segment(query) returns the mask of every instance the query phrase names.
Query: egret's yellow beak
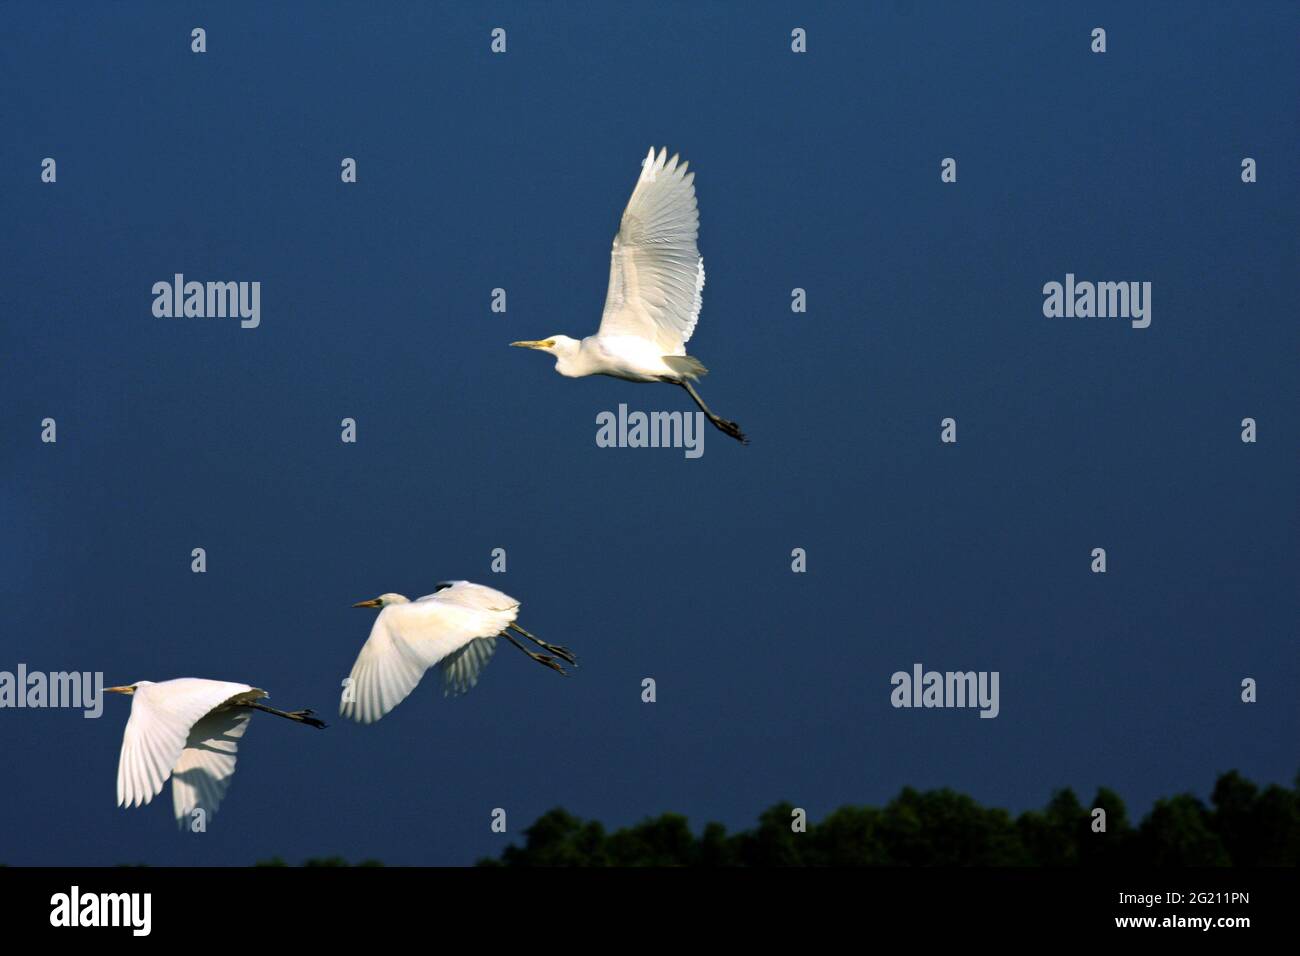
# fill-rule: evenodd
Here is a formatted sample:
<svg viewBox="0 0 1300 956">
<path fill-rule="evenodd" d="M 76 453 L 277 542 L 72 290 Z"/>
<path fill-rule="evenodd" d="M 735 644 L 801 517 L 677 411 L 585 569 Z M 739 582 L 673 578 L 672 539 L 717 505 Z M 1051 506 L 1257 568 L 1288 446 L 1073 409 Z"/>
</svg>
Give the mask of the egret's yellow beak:
<svg viewBox="0 0 1300 956">
<path fill-rule="evenodd" d="M 112 687 L 104 688 L 104 692 L 109 693 L 119 693 L 127 695 L 133 694 L 135 689 L 132 685 L 123 685 Z"/>
<path fill-rule="evenodd" d="M 533 349 L 548 349 L 554 346 L 555 342 L 552 338 L 544 340 L 518 341 L 510 343 L 512 347 L 521 347 Z"/>
<path fill-rule="evenodd" d="M 357 608 L 363 608 L 378 607 L 382 604 L 379 598 L 372 599 L 358 602 L 351 606 Z"/>
</svg>

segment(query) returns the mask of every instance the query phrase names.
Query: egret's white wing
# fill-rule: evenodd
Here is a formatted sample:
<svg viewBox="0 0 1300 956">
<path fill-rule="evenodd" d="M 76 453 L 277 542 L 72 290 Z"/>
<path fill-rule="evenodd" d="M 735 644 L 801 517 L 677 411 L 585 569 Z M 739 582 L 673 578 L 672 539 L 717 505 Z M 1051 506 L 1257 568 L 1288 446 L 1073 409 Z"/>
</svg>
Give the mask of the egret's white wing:
<svg viewBox="0 0 1300 956">
<path fill-rule="evenodd" d="M 602 336 L 634 336 L 654 342 L 665 355 L 683 355 L 697 323 L 701 308 L 704 271 L 697 244 L 699 218 L 692 174 L 686 172 L 688 163 L 679 164 L 676 154 L 668 161 L 666 148 L 656 157 L 651 147 L 613 243 L 607 298 L 598 334 Z"/>
<path fill-rule="evenodd" d="M 235 769 L 238 745 L 251 719 L 251 711 L 241 708 L 220 708 L 201 718 L 190 731 L 183 751 L 173 771 L 172 784 L 174 810 L 178 826 L 183 826 L 195 809 L 202 809 L 209 818 L 216 812 L 228 788 Z"/>
<path fill-rule="evenodd" d="M 411 603 L 389 605 L 381 611 L 353 667 L 340 704 L 340 715 L 368 724 L 382 718 L 409 695 L 427 670 L 476 639 L 495 637 L 516 618 L 519 603 L 501 592 L 468 582 L 457 582 Z"/>
<path fill-rule="evenodd" d="M 457 696 L 466 692 L 476 686 L 481 672 L 490 660 L 495 650 L 496 644 L 496 637 L 488 637 L 473 640 L 444 659 L 440 665 L 444 683 L 444 696 Z"/>
<path fill-rule="evenodd" d="M 418 598 L 416 603 L 435 602 L 456 606 L 471 611 L 491 612 L 517 610 L 520 605 L 519 601 L 493 588 L 463 580 L 442 582 L 435 592 Z"/>
<path fill-rule="evenodd" d="M 207 713 L 224 704 L 239 699 L 256 699 L 266 694 L 246 684 L 191 678 L 183 678 L 157 683 L 140 682 L 132 696 L 132 710 L 125 729 L 119 761 L 117 784 L 118 805 L 137 806 L 148 803 L 161 789 L 181 757 L 191 730 Z"/>
</svg>

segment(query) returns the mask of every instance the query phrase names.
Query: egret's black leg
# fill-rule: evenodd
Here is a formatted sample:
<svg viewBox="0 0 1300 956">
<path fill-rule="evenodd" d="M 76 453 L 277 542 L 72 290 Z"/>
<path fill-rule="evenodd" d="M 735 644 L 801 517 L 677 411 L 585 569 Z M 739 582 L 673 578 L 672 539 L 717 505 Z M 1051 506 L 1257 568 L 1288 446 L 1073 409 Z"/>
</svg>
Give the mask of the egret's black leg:
<svg viewBox="0 0 1300 956">
<path fill-rule="evenodd" d="M 555 658 L 530 651 L 525 647 L 506 631 L 503 630 L 500 635 L 509 641 L 522 652 L 534 660 L 566 676 L 568 676 L 566 671 L 562 668 Z"/>
<path fill-rule="evenodd" d="M 726 434 L 746 445 L 750 442 L 736 423 L 722 418 L 711 412 L 689 381 L 683 379 L 675 383 L 684 388 L 714 426 Z"/>
<path fill-rule="evenodd" d="M 509 627 L 544 649 L 556 654 L 572 665 L 577 665 L 576 658 L 570 650 L 562 646 L 551 644 L 533 635 L 515 623 L 511 623 Z"/>
<path fill-rule="evenodd" d="M 287 712 L 276 709 L 260 703 L 255 702 L 245 705 L 251 708 L 305 724 L 323 730 L 327 725 L 323 721 L 313 716 L 314 711 L 306 710 Z"/>
</svg>

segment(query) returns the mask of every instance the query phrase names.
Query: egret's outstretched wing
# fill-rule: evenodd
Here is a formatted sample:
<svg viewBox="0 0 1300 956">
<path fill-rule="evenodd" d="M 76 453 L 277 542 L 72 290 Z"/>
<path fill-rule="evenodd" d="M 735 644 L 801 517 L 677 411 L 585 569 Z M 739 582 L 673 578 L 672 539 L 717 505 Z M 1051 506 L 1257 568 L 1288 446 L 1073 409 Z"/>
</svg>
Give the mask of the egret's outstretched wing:
<svg viewBox="0 0 1300 956">
<path fill-rule="evenodd" d="M 199 720 L 190 731 L 183 751 L 173 771 L 172 784 L 174 810 L 178 826 L 183 826 L 197 808 L 203 810 L 207 818 L 215 814 L 228 788 L 235 769 L 238 745 L 251 719 L 251 711 L 240 708 L 223 708 L 211 712 Z"/>
<path fill-rule="evenodd" d="M 363 723 L 375 723 L 405 699 L 420 681 L 425 671 L 478 638 L 493 638 L 515 620 L 519 603 L 503 593 L 480 585 L 459 581 L 409 604 L 391 604 L 381 611 L 353 667 L 340 704 L 340 714 Z M 486 663 L 486 655 L 478 666 Z"/>
<path fill-rule="evenodd" d="M 492 613 L 502 611 L 516 611 L 520 605 L 519 601 L 493 588 L 463 580 L 441 582 L 434 593 L 417 598 L 415 603 L 437 602 L 458 607 L 468 612 Z"/>
<path fill-rule="evenodd" d="M 601 336 L 634 336 L 654 341 L 664 355 L 681 355 L 696 326 L 701 307 L 704 270 L 697 244 L 699 220 L 693 178 L 675 154 L 670 161 L 664 148 L 656 158 L 651 147 L 613 243 L 608 292 L 599 332 Z"/>
<path fill-rule="evenodd" d="M 476 686 L 481 672 L 490 660 L 496 648 L 496 637 L 488 637 L 473 640 L 444 659 L 440 665 L 444 682 L 444 696 L 457 696 L 466 692 Z"/>
<path fill-rule="evenodd" d="M 132 710 L 125 729 L 118 767 L 117 794 L 119 806 L 137 806 L 148 803 L 159 792 L 177 764 L 193 727 L 209 712 L 226 703 L 265 696 L 264 692 L 245 684 L 192 678 L 182 678 L 163 682 L 138 684 L 132 698 Z"/>
</svg>

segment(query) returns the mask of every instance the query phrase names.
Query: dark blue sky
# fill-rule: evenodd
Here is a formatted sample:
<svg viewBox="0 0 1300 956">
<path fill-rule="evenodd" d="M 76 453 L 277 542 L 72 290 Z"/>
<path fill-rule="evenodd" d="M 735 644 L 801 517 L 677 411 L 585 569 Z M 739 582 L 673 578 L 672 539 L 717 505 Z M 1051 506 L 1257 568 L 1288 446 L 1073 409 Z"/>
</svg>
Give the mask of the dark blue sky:
<svg viewBox="0 0 1300 956">
<path fill-rule="evenodd" d="M 1093 5 L 1077 16 L 1047 4 L 895 3 L 829 5 L 426 5 L 8 4 L 0 17 L 0 668 L 103 670 L 108 683 L 195 675 L 257 684 L 281 707 L 315 707 L 333 722 L 323 734 L 260 716 L 246 736 L 232 790 L 206 835 L 177 834 L 165 798 L 139 811 L 114 807 L 114 775 L 129 702 L 113 697 L 95 722 L 70 711 L 0 711 L 0 862 L 226 864 L 330 854 L 400 863 L 466 863 L 502 848 L 488 814 L 507 808 L 512 838 L 554 804 L 619 826 L 668 809 L 742 828 L 780 798 L 821 816 L 843 803 L 882 803 L 904 786 L 951 786 L 1015 811 L 1041 805 L 1057 786 L 1117 788 L 1137 815 L 1176 790 L 1206 795 L 1219 771 L 1288 784 L 1297 770 L 1297 487 L 1297 81 L 1294 5 Z M 608 409 L 688 409 L 678 389 L 558 377 L 544 357 L 506 348 L 513 339 L 594 332 L 605 296 L 610 239 L 649 145 L 680 151 L 696 171 L 708 284 L 692 351 L 713 370 L 700 391 L 754 439 L 745 449 L 711 430 L 699 461 L 675 451 L 597 448 L 595 414 Z M 352 601 L 464 576 L 521 598 L 524 626 L 581 654 L 578 676 L 564 681 L 505 646 L 470 696 L 444 701 L 432 680 L 376 727 L 335 720 L 338 690 L 373 620 Z M 890 708 L 890 675 L 913 664 L 1001 672 L 1001 716 Z M 1153 282 L 1153 324 L 1043 317 L 1041 287 L 1066 276 Z M 152 317 L 151 285 L 178 272 L 192 279 L 261 281 L 262 323 Z M 958 445 L 938 442 L 944 416 L 958 419 Z M 343 156 L 359 160 L 359 183 L 339 182 Z M 489 54 L 494 26 L 508 29 L 509 53 Z M 792 27 L 808 29 L 809 53 L 789 52 Z M 358 419 L 358 444 L 339 442 L 342 417 Z M 1108 574 L 1089 573 L 1092 548 L 1108 549 Z M 958 159 L 958 184 L 940 184 L 939 162 Z M 1108 53 L 1089 52 L 1092 27 L 1108 29 Z M 191 548 L 207 548 L 209 572 L 190 573 Z M 808 573 L 790 573 L 791 548 L 807 548 Z M 1259 703 L 1239 702 L 1245 676 L 1259 680 Z M 208 53 L 189 52 L 193 26 L 207 28 Z M 1259 443 L 1239 441 L 1244 416 L 1258 419 Z M 808 313 L 790 312 L 791 288 L 808 289 Z M 508 574 L 489 572 L 494 547 L 508 549 Z M 45 156 L 58 159 L 58 183 L 38 181 Z M 39 442 L 44 417 L 58 420 L 57 445 Z M 488 310 L 496 286 L 510 295 L 506 316 Z M 1239 181 L 1244 156 L 1258 160 L 1259 182 Z M 658 680 L 658 703 L 640 702 L 645 676 Z"/>
</svg>

